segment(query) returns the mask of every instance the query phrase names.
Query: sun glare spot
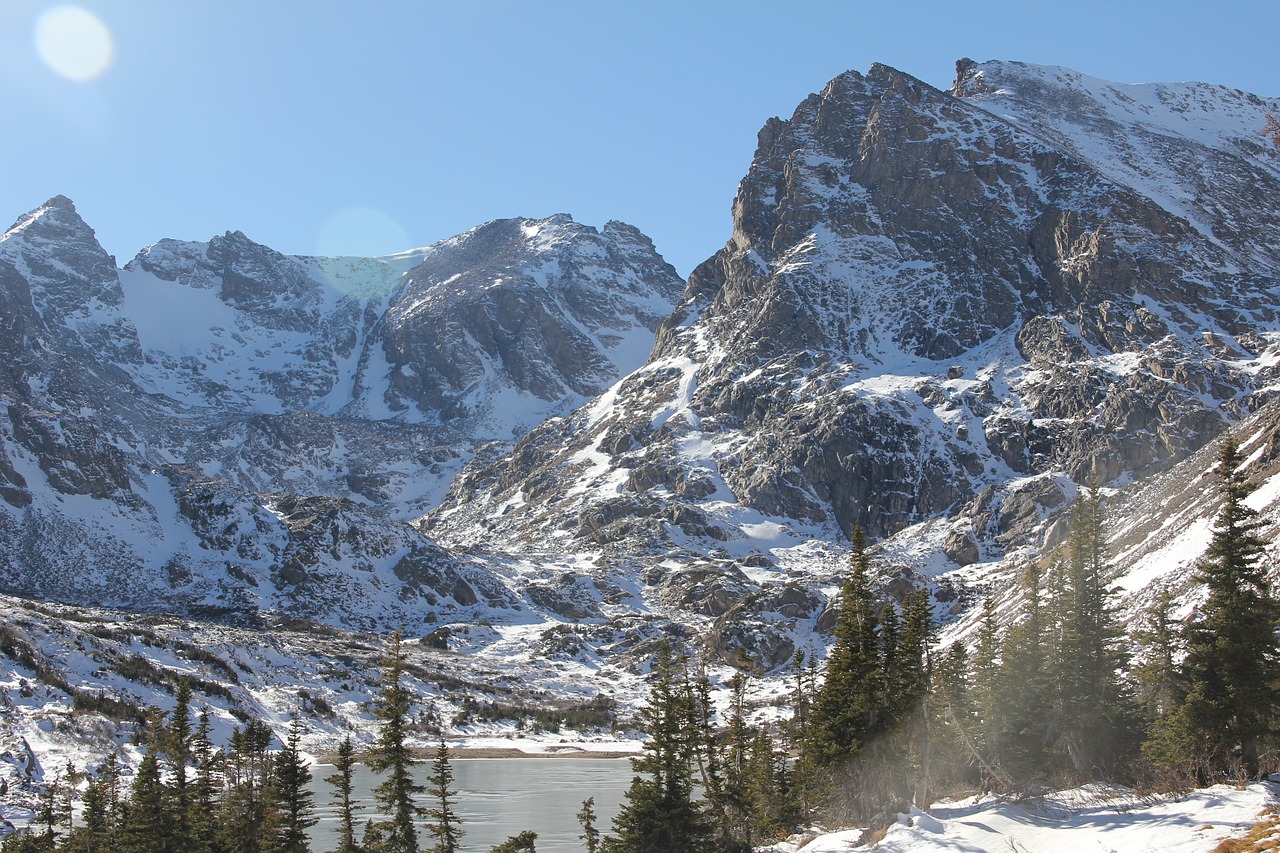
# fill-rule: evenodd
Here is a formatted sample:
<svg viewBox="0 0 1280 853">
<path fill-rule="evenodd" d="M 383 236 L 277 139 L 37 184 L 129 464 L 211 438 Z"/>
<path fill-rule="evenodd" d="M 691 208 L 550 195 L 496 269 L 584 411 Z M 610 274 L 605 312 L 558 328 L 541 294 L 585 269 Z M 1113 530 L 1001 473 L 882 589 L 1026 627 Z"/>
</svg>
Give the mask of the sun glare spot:
<svg viewBox="0 0 1280 853">
<path fill-rule="evenodd" d="M 114 55 L 114 42 L 109 28 L 100 18 L 88 10 L 75 6 L 59 6 L 42 13 L 35 23 L 34 38 L 36 50 L 42 61 L 57 74 L 74 82 L 85 83 L 99 78 L 110 68 Z"/>
<path fill-rule="evenodd" d="M 374 208 L 364 206 L 348 208 L 334 213 L 323 223 L 317 238 L 317 253 L 324 256 L 381 255 L 396 253 L 410 248 L 408 238 L 402 227 L 387 214 Z"/>
<path fill-rule="evenodd" d="M 332 285 L 343 292 L 365 298 L 375 298 L 383 296 L 396 286 L 404 270 L 401 264 L 380 264 L 374 261 L 358 260 L 362 257 L 390 255 L 410 248 L 408 238 L 403 228 L 387 214 L 374 208 L 361 206 L 344 209 L 330 215 L 321 226 L 316 243 L 319 269 Z"/>
</svg>

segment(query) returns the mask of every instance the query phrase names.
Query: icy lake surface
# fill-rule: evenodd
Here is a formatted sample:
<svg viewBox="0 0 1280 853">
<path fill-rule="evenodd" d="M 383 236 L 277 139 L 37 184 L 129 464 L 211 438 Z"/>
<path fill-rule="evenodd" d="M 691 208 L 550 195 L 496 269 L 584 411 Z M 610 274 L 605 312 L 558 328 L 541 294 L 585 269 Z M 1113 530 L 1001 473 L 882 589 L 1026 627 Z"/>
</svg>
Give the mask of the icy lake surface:
<svg viewBox="0 0 1280 853">
<path fill-rule="evenodd" d="M 453 759 L 457 808 L 465 833 L 462 850 L 483 852 L 524 829 L 538 832 L 536 846 L 539 853 L 579 853 L 586 848 L 578 838 L 582 831 L 576 817 L 584 799 L 595 797 L 596 827 L 607 834 L 633 776 L 629 759 L 523 758 L 495 758 L 487 759 Z M 313 848 L 318 851 L 331 851 L 337 847 L 338 818 L 332 788 L 322 780 L 334 772 L 329 765 L 312 765 L 312 783 L 319 822 L 312 830 Z M 354 778 L 358 840 L 365 821 L 376 815 L 371 791 L 382 779 L 363 765 L 357 766 Z M 433 843 L 421 822 L 418 839 L 423 849 L 430 849 Z M 416 766 L 418 781 L 424 785 L 430 764 Z M 423 798 L 421 805 L 432 805 Z"/>
</svg>

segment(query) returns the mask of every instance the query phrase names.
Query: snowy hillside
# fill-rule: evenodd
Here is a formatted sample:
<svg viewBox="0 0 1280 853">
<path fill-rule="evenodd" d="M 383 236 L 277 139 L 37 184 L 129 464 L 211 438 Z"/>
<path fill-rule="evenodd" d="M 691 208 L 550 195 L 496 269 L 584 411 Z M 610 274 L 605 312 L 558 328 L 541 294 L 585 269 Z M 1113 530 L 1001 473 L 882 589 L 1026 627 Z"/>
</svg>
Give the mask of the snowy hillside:
<svg viewBox="0 0 1280 853">
<path fill-rule="evenodd" d="M 993 853 L 1006 851 L 1044 853 L 1076 853 L 1095 850 L 1140 853 L 1208 853 L 1224 838 L 1241 837 L 1275 808 L 1280 794 L 1275 783 L 1257 784 L 1241 789 L 1219 786 L 1180 797 L 1139 797 L 1126 790 L 1092 786 L 1016 803 L 985 796 L 957 802 L 943 801 L 925 813 L 915 809 L 904 815 L 879 840 L 863 842 L 863 830 L 851 830 L 762 848 L 762 853 L 846 853 L 873 849 L 890 853 Z M 1273 827 L 1271 837 L 1280 834 L 1280 828 Z"/>
</svg>

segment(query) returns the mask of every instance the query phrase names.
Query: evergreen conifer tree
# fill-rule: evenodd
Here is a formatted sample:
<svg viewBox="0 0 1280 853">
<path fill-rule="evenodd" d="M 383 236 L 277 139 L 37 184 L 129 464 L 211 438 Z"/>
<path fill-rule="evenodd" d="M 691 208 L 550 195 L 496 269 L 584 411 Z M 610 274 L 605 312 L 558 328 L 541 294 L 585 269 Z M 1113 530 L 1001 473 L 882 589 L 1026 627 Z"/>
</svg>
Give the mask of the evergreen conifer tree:
<svg viewBox="0 0 1280 853">
<path fill-rule="evenodd" d="M 456 792 L 453 788 L 453 773 L 449 758 L 449 751 L 442 734 L 427 782 L 427 790 L 434 804 L 424 810 L 429 822 L 429 830 L 435 839 L 434 853 L 456 853 L 464 833 L 460 825 L 460 820 L 455 810 L 456 802 Z"/>
<path fill-rule="evenodd" d="M 1133 633 L 1134 640 L 1143 646 L 1144 650 L 1132 669 L 1131 674 L 1137 686 L 1139 701 L 1145 717 L 1151 723 L 1156 723 L 1181 703 L 1186 694 L 1177 666 L 1179 643 L 1179 627 L 1174 617 L 1174 601 L 1171 589 L 1163 584 L 1156 592 L 1154 599 L 1144 614 L 1142 623 Z"/>
<path fill-rule="evenodd" d="M 1207 759 L 1214 771 L 1229 772 L 1238 767 L 1247 778 L 1258 778 L 1263 771 L 1262 756 L 1274 744 L 1277 715 L 1280 704 L 1280 653 L 1275 632 L 1280 621 L 1280 601 L 1273 597 L 1262 560 L 1263 546 L 1256 512 L 1244 503 L 1251 490 L 1242 471 L 1238 445 L 1228 436 L 1219 454 L 1217 475 L 1223 502 L 1208 549 L 1199 565 L 1199 578 L 1207 588 L 1208 598 L 1195 617 L 1188 634 L 1184 673 L 1189 692 L 1183 708 L 1192 734 L 1207 746 Z"/>
<path fill-rule="evenodd" d="M 989 759 L 1016 783 L 1045 783 L 1049 775 L 1047 722 L 1051 712 L 1051 692 L 1042 575 L 1040 566 L 1032 562 L 1024 571 L 1023 581 L 1026 588 L 1023 618 L 1007 631 L 1002 644 L 1000 669 L 995 698 L 1001 726 Z"/>
<path fill-rule="evenodd" d="M 390 820 L 374 827 L 386 838 L 378 849 L 391 853 L 419 853 L 418 840 L 414 821 L 423 811 L 414 798 L 425 790 L 413 780 L 412 767 L 416 762 L 407 744 L 411 696 L 402 682 L 407 661 L 402 645 L 401 633 L 396 630 L 381 658 L 380 692 L 376 700 L 374 713 L 380 724 L 379 734 L 368 753 L 367 763 L 374 772 L 388 775 L 374 790 L 375 801 Z"/>
<path fill-rule="evenodd" d="M 317 822 L 314 812 L 314 796 L 308 787 L 312 775 L 307 763 L 301 754 L 301 723 L 296 714 L 292 719 L 289 733 L 281 749 L 274 758 L 267 791 L 268 815 L 265 836 L 264 853 L 309 853 L 310 849 L 307 830 Z"/>
<path fill-rule="evenodd" d="M 694 799 L 695 733 L 691 724 L 694 718 L 694 699 L 689 690 L 684 661 L 675 657 L 666 642 L 659 646 L 653 669 L 653 682 L 648 700 L 637 714 L 637 722 L 647 735 L 642 756 L 632 761 L 636 774 L 626 796 L 625 804 L 613 823 L 615 834 L 604 839 L 602 850 L 608 853 L 703 853 L 709 849 L 712 830 L 699 802 Z"/>
<path fill-rule="evenodd" d="M 883 706 L 883 684 L 882 648 L 878 631 L 879 623 L 870 583 L 870 568 L 864 533 L 859 525 L 854 531 L 848 571 L 841 590 L 835 640 L 828 661 L 826 677 L 812 707 L 811 720 L 815 762 L 822 767 L 828 767 L 847 760 L 857 753 L 862 744 L 877 732 Z"/>
<path fill-rule="evenodd" d="M 590 797 L 583 801 L 581 810 L 576 815 L 583 832 L 579 837 L 585 844 L 587 853 L 595 853 L 599 850 L 601 833 L 596 826 L 597 815 L 594 809 L 594 797 Z"/>
<path fill-rule="evenodd" d="M 129 804 L 124 816 L 119 836 L 121 853 L 182 853 L 173 844 L 168 805 L 168 792 L 162 782 L 158 756 L 153 746 L 146 751 L 140 763 L 132 785 Z"/>
<path fill-rule="evenodd" d="M 110 848 L 110 811 L 109 800 L 103 775 L 99 773 L 96 777 L 89 779 L 82 801 L 83 808 L 81 825 L 68 840 L 67 849 L 76 853 L 103 853 Z"/>
<path fill-rule="evenodd" d="M 335 772 L 324 780 L 333 787 L 336 800 L 332 803 L 339 808 L 339 843 L 335 853 L 358 853 L 355 837 L 355 825 L 353 799 L 354 747 L 351 739 L 348 735 L 339 745 L 335 765 Z"/>
<path fill-rule="evenodd" d="M 191 825 L 192 809 L 189 786 L 189 769 L 192 759 L 193 732 L 190 705 L 192 695 L 189 682 L 185 678 L 179 683 L 175 696 L 175 706 L 169 717 L 169 723 L 161 737 L 161 748 L 169 769 L 172 790 L 170 819 L 173 842 L 176 848 L 185 851 L 193 851 L 196 845 Z"/>
<path fill-rule="evenodd" d="M 189 802 L 190 815 L 189 820 L 190 832 L 189 853 L 220 853 L 217 810 L 219 781 L 217 775 L 218 756 L 210 739 L 212 727 L 207 707 L 202 709 L 191 738 L 190 755 L 195 765 L 195 773 L 190 783 Z"/>
<path fill-rule="evenodd" d="M 1130 691 L 1120 675 L 1128 660 L 1121 647 L 1122 632 L 1111 601 L 1100 492 L 1093 488 L 1078 494 L 1072 508 L 1072 524 L 1066 565 L 1058 565 L 1055 581 L 1051 586 L 1050 617 L 1052 624 L 1049 670 L 1051 716 L 1046 741 L 1052 745 L 1057 768 L 1066 783 L 1080 782 L 1110 775 L 1126 765 L 1137 743 L 1137 715 Z"/>
<path fill-rule="evenodd" d="M 230 750 L 224 765 L 225 790 L 220 803 L 219 830 L 219 844 L 226 853 L 259 853 L 264 842 L 267 813 L 266 792 L 271 763 L 268 751 L 272 741 L 272 733 L 265 723 L 251 719 L 244 727 L 233 730 L 230 742 Z"/>
<path fill-rule="evenodd" d="M 536 853 L 535 843 L 537 836 L 536 832 L 526 830 L 510 837 L 505 841 L 490 848 L 489 853 Z"/>
</svg>

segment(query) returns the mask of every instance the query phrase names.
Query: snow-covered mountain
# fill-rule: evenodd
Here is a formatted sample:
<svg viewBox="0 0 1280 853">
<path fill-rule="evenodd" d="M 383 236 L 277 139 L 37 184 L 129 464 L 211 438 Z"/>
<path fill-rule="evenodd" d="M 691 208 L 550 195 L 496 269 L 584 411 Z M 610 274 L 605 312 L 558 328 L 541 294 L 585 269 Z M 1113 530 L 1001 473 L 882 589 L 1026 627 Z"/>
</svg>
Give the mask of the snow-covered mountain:
<svg viewBox="0 0 1280 853">
<path fill-rule="evenodd" d="M 1259 487 L 1253 500 L 1274 521 L 1280 496 L 1280 408 L 1280 154 L 1260 132 L 1280 102 L 1203 84 L 1114 85 L 1056 67 L 962 60 L 947 92 L 883 65 L 840 75 L 786 119 L 769 119 L 734 202 L 730 239 L 683 283 L 637 230 L 612 222 L 599 232 L 564 218 L 495 221 L 434 246 L 384 258 L 290 258 L 233 233 L 200 244 L 161 240 L 119 270 L 65 198 L 52 199 L 0 237 L 0 592 L 136 611 L 159 609 L 250 626 L 231 646 L 286 615 L 354 630 L 400 627 L 499 666 L 502 673 L 569 673 L 548 690 L 633 683 L 659 637 L 677 636 L 704 651 L 708 664 L 779 672 L 798 647 L 822 653 L 849 533 L 860 523 L 875 541 L 883 593 L 927 580 L 954 637 L 965 634 L 969 605 L 980 598 L 1013 599 L 1013 566 L 1062 540 L 1065 508 L 1091 478 L 1108 490 L 1115 563 L 1127 606 L 1139 608 L 1156 581 L 1185 587 L 1216 503 L 1208 471 L 1214 438 L 1235 429 Z M 316 696 L 343 703 L 347 681 L 315 675 Z M 268 706 L 265 676 L 242 701 Z M 298 663 L 311 653 L 290 647 L 277 657 Z M 760 699 L 777 696 L 778 680 L 763 680 Z"/>
<path fill-rule="evenodd" d="M 1044 522 L 1092 478 L 1112 489 L 1170 468 L 1276 395 L 1280 329 L 1280 211 L 1264 201 L 1280 197 L 1280 157 L 1259 132 L 1280 103 L 1200 84 L 1121 86 L 1052 67 L 961 61 L 955 86 L 945 93 L 884 65 L 842 75 L 800 105 L 790 120 L 769 120 L 734 204 L 734 230 L 728 245 L 695 270 L 648 363 L 568 418 L 550 420 L 529 433 L 504 459 L 476 458 L 423 528 L 445 546 L 538 555 L 546 563 L 565 553 L 634 580 L 632 602 L 677 618 L 714 617 L 713 644 L 735 661 L 740 652 L 769 667 L 785 661 L 821 607 L 822 589 L 855 523 L 879 541 L 890 573 L 931 580 L 942 600 L 960 605 L 1011 557 L 1034 555 L 1063 531 Z M 773 600 L 786 591 L 788 616 Z"/>
<path fill-rule="evenodd" d="M 250 618 L 272 611 L 352 626 L 424 625 L 446 611 L 511 606 L 511 597 L 483 566 L 463 567 L 404 521 L 433 506 L 452 474 L 480 447 L 507 441 L 551 414 L 569 410 L 642 363 L 683 284 L 639 231 L 616 222 L 598 231 L 566 217 L 494 221 L 439 244 L 387 258 L 285 257 L 235 231 L 201 244 L 161 240 L 119 270 L 67 199 L 59 196 L 21 219 L 0 238 L 0 297 L 5 325 L 0 430 L 0 583 L 5 591 L 66 601 Z"/>
</svg>

